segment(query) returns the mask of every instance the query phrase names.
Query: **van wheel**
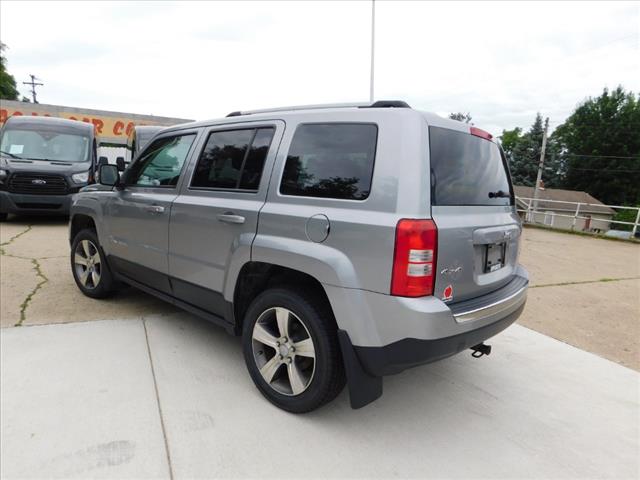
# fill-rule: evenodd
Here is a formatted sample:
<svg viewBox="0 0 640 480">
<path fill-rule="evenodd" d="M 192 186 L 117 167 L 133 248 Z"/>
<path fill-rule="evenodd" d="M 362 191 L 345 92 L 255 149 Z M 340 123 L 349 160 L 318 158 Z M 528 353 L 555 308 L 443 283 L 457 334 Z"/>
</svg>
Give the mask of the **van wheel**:
<svg viewBox="0 0 640 480">
<path fill-rule="evenodd" d="M 103 298 L 107 297 L 113 293 L 115 289 L 115 283 L 110 270 L 106 262 L 104 253 L 101 248 L 95 231 L 90 229 L 84 229 L 79 232 L 73 240 L 71 250 L 71 266 L 74 279 L 79 289 L 87 296 L 94 298 Z"/>
<path fill-rule="evenodd" d="M 302 413 L 314 410 L 334 399 L 345 386 L 345 377 L 335 323 L 332 313 L 322 300 L 307 294 L 302 294 L 291 288 L 273 288 L 263 292 L 252 302 L 246 314 L 243 329 L 243 351 L 248 370 L 256 386 L 267 399 L 281 409 L 294 413 Z"/>
</svg>

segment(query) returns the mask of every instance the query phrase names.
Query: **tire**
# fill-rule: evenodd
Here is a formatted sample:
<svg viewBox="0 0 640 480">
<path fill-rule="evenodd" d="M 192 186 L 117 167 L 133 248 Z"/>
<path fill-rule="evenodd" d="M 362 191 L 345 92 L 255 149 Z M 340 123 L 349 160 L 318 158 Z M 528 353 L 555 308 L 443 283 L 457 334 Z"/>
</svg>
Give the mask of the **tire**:
<svg viewBox="0 0 640 480">
<path fill-rule="evenodd" d="M 8 213 L 0 213 L 0 222 L 4 222 L 6 221 L 8 217 Z"/>
<path fill-rule="evenodd" d="M 96 232 L 90 229 L 83 229 L 74 237 L 71 248 L 70 260 L 72 272 L 76 284 L 83 294 L 92 298 L 106 298 L 114 293 L 116 285 L 112 274 L 106 261 L 106 257 L 99 243 Z"/>
<path fill-rule="evenodd" d="M 337 327 L 331 310 L 323 299 L 299 291 L 291 287 L 279 287 L 264 291 L 253 300 L 245 315 L 242 340 L 244 357 L 250 376 L 264 397 L 281 409 L 294 413 L 305 413 L 316 409 L 333 400 L 345 386 L 345 374 L 337 334 Z M 287 325 L 283 335 L 281 325 Z"/>
</svg>

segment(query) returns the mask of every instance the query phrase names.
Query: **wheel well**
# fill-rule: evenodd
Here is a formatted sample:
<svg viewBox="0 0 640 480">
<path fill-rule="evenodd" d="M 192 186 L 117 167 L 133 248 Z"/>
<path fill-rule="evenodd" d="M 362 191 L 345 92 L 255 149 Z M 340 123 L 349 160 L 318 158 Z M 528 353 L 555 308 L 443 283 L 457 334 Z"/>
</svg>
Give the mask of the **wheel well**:
<svg viewBox="0 0 640 480">
<path fill-rule="evenodd" d="M 73 217 L 71 221 L 70 236 L 70 242 L 72 242 L 75 237 L 81 230 L 86 229 L 91 229 L 97 232 L 97 229 L 93 218 L 87 215 L 78 214 Z"/>
<path fill-rule="evenodd" d="M 288 285 L 312 294 L 326 302 L 328 309 L 332 312 L 331 305 L 324 289 L 319 281 L 310 275 L 287 267 L 259 262 L 250 262 L 245 264 L 239 274 L 234 292 L 234 302 L 233 306 L 235 322 L 236 334 L 241 334 L 245 314 L 252 300 L 263 291 L 271 287 Z"/>
</svg>

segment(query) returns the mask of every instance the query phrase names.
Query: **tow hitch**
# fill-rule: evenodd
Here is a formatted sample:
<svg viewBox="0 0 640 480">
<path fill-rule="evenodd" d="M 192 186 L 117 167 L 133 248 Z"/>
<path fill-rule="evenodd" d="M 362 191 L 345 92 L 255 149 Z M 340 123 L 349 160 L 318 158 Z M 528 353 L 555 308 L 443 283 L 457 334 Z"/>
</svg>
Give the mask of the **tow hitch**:
<svg viewBox="0 0 640 480">
<path fill-rule="evenodd" d="M 489 355 L 491 353 L 491 349 L 492 347 L 483 343 L 471 347 L 472 352 L 472 356 L 475 358 L 479 358 L 485 355 Z"/>
</svg>

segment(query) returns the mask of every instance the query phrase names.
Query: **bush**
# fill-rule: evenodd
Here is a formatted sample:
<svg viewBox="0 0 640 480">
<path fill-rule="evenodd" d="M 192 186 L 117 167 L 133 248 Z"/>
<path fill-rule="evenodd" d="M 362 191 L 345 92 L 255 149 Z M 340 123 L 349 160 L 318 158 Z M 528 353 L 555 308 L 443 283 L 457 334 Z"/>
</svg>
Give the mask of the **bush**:
<svg viewBox="0 0 640 480">
<path fill-rule="evenodd" d="M 613 220 L 618 221 L 634 222 L 637 214 L 637 210 L 633 210 L 621 209 L 614 215 Z M 618 224 L 612 223 L 611 228 L 616 230 L 629 231 L 633 230 L 633 225 Z M 640 205 L 636 206 L 640 207 Z"/>
</svg>

